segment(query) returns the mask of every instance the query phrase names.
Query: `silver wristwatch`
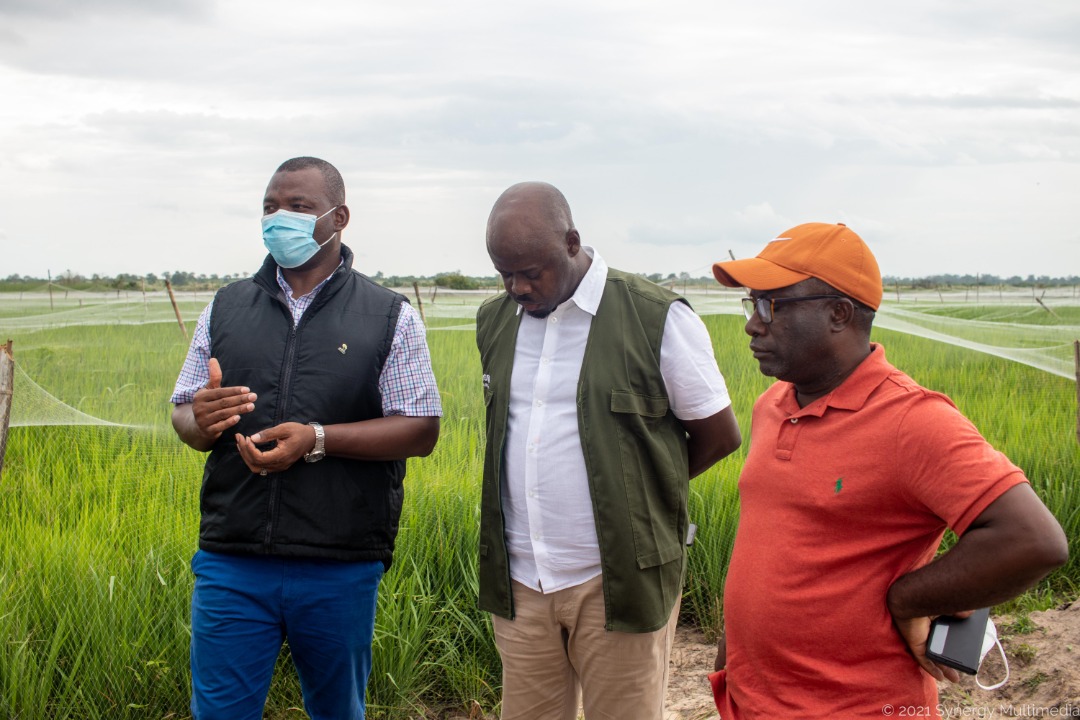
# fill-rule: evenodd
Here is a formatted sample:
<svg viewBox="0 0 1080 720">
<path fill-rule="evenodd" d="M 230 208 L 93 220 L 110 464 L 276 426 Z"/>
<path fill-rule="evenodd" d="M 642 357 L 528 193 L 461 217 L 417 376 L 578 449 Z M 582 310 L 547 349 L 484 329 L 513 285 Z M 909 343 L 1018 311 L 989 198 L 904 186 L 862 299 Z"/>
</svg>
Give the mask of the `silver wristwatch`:
<svg viewBox="0 0 1080 720">
<path fill-rule="evenodd" d="M 326 455 L 324 446 L 325 434 L 323 426 L 319 423 L 315 422 L 308 423 L 314 428 L 316 437 L 314 446 L 312 450 L 304 456 L 304 460 L 309 463 L 316 462 L 323 459 Z"/>
</svg>

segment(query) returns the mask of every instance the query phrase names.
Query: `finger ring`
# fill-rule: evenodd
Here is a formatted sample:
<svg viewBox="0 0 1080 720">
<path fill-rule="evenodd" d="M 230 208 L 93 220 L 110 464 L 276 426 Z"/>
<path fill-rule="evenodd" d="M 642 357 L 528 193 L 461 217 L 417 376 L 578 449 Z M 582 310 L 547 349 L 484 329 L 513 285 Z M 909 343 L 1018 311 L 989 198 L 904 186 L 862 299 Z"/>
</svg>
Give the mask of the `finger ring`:
<svg viewBox="0 0 1080 720">
<path fill-rule="evenodd" d="M 261 475 L 259 476 L 267 476 L 267 471 L 266 469 L 262 469 L 259 474 Z"/>
</svg>

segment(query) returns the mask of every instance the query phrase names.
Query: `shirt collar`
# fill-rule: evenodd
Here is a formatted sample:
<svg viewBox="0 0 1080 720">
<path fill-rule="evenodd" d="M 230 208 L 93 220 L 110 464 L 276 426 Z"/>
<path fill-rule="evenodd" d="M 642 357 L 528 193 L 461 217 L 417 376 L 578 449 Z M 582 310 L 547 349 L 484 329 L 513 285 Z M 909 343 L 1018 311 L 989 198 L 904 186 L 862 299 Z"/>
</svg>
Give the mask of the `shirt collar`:
<svg viewBox="0 0 1080 720">
<path fill-rule="evenodd" d="M 605 287 L 608 267 L 602 257 L 590 246 L 581 245 L 581 248 L 592 260 L 589 268 L 569 301 L 573 301 L 579 308 L 591 315 L 595 316 L 602 298 Z"/>
<path fill-rule="evenodd" d="M 801 414 L 821 417 L 829 407 L 854 411 L 861 409 L 869 397 L 895 369 L 886 361 L 884 347 L 877 343 L 870 343 L 871 352 L 837 388 L 803 408 L 798 407 L 794 385 L 789 384 L 788 392 L 781 396 L 780 401 L 791 415 Z"/>
<path fill-rule="evenodd" d="M 292 301 L 292 289 L 284 277 L 282 269 L 279 265 L 276 272 L 277 281 L 279 286 L 285 294 L 286 298 Z M 332 276 L 345 262 L 343 257 L 337 268 L 333 271 L 307 294 L 296 300 L 297 301 L 307 297 L 312 297 L 319 292 Z"/>
<path fill-rule="evenodd" d="M 593 247 L 582 245 L 581 248 L 592 260 L 589 268 L 571 297 L 559 305 L 553 312 L 557 312 L 572 302 L 582 310 L 593 316 L 596 314 L 605 287 L 608 267 L 603 259 Z M 518 304 L 516 313 L 519 317 L 523 311 L 522 305 Z"/>
</svg>

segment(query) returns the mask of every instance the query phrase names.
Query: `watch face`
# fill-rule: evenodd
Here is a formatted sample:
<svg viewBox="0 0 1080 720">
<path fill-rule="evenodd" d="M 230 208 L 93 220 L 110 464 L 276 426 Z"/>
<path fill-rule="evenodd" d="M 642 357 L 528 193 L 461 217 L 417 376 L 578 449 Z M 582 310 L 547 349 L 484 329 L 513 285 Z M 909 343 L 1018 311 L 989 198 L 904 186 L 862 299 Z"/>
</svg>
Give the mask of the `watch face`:
<svg viewBox="0 0 1080 720">
<path fill-rule="evenodd" d="M 305 455 L 304 459 L 308 462 L 315 462 L 320 460 L 325 457 L 325 451 L 313 451 Z"/>
</svg>

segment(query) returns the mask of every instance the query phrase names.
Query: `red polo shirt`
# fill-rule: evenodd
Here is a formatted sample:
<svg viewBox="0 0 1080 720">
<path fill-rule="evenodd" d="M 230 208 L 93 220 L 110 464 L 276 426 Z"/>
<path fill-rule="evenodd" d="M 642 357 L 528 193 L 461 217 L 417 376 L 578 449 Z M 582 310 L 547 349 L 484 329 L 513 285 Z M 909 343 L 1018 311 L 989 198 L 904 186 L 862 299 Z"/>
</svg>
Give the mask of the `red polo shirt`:
<svg viewBox="0 0 1080 720">
<path fill-rule="evenodd" d="M 874 344 L 868 358 L 833 392 L 800 409 L 791 383 L 777 382 L 758 398 L 753 413 L 750 451 L 739 481 L 741 514 L 724 593 L 727 651 L 725 720 L 737 718 L 882 718 L 882 707 L 928 707 L 936 718 L 937 691 L 934 680 L 917 666 L 894 627 L 886 605 L 886 591 L 897 578 L 933 559 L 947 525 L 960 535 L 981 512 L 1009 488 L 1027 481 L 1021 470 L 988 443 L 947 397 L 921 387 L 886 361 L 883 347 Z"/>
</svg>

